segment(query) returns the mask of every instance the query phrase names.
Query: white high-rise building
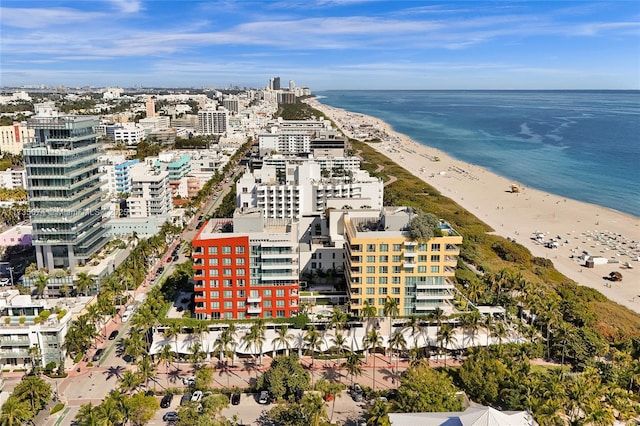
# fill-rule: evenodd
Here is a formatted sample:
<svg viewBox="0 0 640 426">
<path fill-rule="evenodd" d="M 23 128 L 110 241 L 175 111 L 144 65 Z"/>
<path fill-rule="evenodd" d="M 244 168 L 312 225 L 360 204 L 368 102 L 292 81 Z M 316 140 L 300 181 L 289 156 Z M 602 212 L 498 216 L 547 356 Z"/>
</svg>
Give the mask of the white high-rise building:
<svg viewBox="0 0 640 426">
<path fill-rule="evenodd" d="M 228 112 L 225 110 L 218 110 L 211 108 L 198 111 L 198 131 L 202 134 L 223 134 L 227 132 L 228 118 Z"/>
<path fill-rule="evenodd" d="M 305 215 L 318 214 L 329 208 L 341 209 L 346 206 L 357 209 L 364 208 L 381 209 L 383 201 L 383 180 L 372 177 L 366 171 L 358 170 L 335 174 L 324 177 L 320 164 L 313 161 L 303 163 L 287 166 L 285 171 L 278 171 L 277 166 L 266 166 L 252 173 L 247 171 L 237 183 L 237 206 L 241 208 L 260 207 L 265 218 L 293 218 L 298 219 Z"/>
</svg>

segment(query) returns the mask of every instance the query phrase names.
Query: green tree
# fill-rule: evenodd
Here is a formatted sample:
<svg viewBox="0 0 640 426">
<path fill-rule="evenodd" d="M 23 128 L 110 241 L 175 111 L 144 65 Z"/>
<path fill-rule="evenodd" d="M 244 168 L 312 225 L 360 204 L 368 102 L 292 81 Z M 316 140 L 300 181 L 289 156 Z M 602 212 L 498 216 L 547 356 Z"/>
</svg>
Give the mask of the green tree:
<svg viewBox="0 0 640 426">
<path fill-rule="evenodd" d="M 372 426 L 390 426 L 390 421 L 388 415 L 390 408 L 391 408 L 388 402 L 380 399 L 375 399 L 372 405 L 368 407 L 367 418 L 367 425 Z"/>
<path fill-rule="evenodd" d="M 427 412 L 462 411 L 462 402 L 460 396 L 457 394 L 458 390 L 448 376 L 433 369 L 423 363 L 421 363 L 413 367 L 410 367 L 403 376 L 394 405 L 394 411 L 403 412 Z"/>
<path fill-rule="evenodd" d="M 277 400 L 290 399 L 299 391 L 303 391 L 309 389 L 310 382 L 311 378 L 309 373 L 305 371 L 301 364 L 297 354 L 290 354 L 292 355 L 279 357 L 273 360 L 269 369 L 257 379 L 257 389 L 266 390 Z"/>
<path fill-rule="evenodd" d="M 407 344 L 403 334 L 401 330 L 396 330 L 391 336 L 389 340 L 389 349 L 395 352 L 396 356 L 396 376 L 399 375 L 399 363 L 400 355 L 401 351 L 405 351 L 407 348 Z"/>
<path fill-rule="evenodd" d="M 384 316 L 387 316 L 389 324 L 389 331 L 388 336 L 390 337 L 392 334 L 392 320 L 399 315 L 399 303 L 397 299 L 387 296 L 383 309 Z"/>
<path fill-rule="evenodd" d="M 32 418 L 34 414 L 31 410 L 29 402 L 20 399 L 15 396 L 10 396 L 2 406 L 2 410 L 0 418 L 0 421 L 3 426 L 20 426 Z"/>
<path fill-rule="evenodd" d="M 160 408 L 158 400 L 153 396 L 147 396 L 143 393 L 139 392 L 130 397 L 128 401 L 129 411 L 129 420 L 136 425 L 143 425 L 148 423 L 154 416 L 156 411 Z"/>
<path fill-rule="evenodd" d="M 459 371 L 460 380 L 465 390 L 471 399 L 480 403 L 489 405 L 497 401 L 504 384 L 508 381 L 512 374 L 508 366 L 500 359 L 494 356 L 489 350 L 483 349 L 471 353 L 465 361 Z"/>
<path fill-rule="evenodd" d="M 456 336 L 455 336 L 453 327 L 449 324 L 444 324 L 440 329 L 437 336 L 437 339 L 440 344 L 440 348 L 441 352 L 444 352 L 445 360 L 444 364 L 446 368 L 447 356 L 447 351 L 446 346 L 456 342 L 457 340 Z"/>
<path fill-rule="evenodd" d="M 274 352 L 277 352 L 278 348 L 282 347 L 282 348 L 286 349 L 286 355 L 288 355 L 291 348 L 291 342 L 295 337 L 289 333 L 289 329 L 286 325 L 282 325 L 278 331 L 276 337 L 272 339 L 272 344 L 274 347 Z"/>
<path fill-rule="evenodd" d="M 242 339 L 246 349 L 253 348 L 257 353 L 256 355 L 254 352 L 254 359 L 257 355 L 259 364 L 261 364 L 262 356 L 262 350 L 264 342 L 266 339 L 265 333 L 266 327 L 263 319 L 256 319 L 252 324 L 249 330 Z"/>
<path fill-rule="evenodd" d="M 18 384 L 14 390 L 13 395 L 20 400 L 29 402 L 32 413 L 36 413 L 52 398 L 52 391 L 51 387 L 48 383 L 38 376 L 27 376 Z"/>
<path fill-rule="evenodd" d="M 375 392 L 376 384 L 375 376 L 376 372 L 376 353 L 378 349 L 382 347 L 382 336 L 375 329 L 371 329 L 363 338 L 363 347 L 373 353 L 373 388 Z"/>
<path fill-rule="evenodd" d="M 342 365 L 347 371 L 351 376 L 351 380 L 352 386 L 355 377 L 362 375 L 363 371 L 363 361 L 357 353 L 353 352 L 348 352 L 346 360 Z"/>
<path fill-rule="evenodd" d="M 83 271 L 76 274 L 76 279 L 74 283 L 75 288 L 78 295 L 83 294 L 81 295 L 86 295 L 91 288 L 95 285 L 95 275 L 87 273 Z"/>
<path fill-rule="evenodd" d="M 306 331 L 304 337 L 305 344 L 307 348 L 311 355 L 311 367 L 314 367 L 315 352 L 320 350 L 322 342 L 321 339 L 320 334 L 314 325 L 310 325 Z"/>
<path fill-rule="evenodd" d="M 306 394 L 299 403 L 287 404 L 280 404 L 270 410 L 268 415 L 269 419 L 278 424 L 290 426 L 324 426 L 329 424 L 326 423 L 327 417 L 323 401 L 318 395 L 312 394 Z"/>
</svg>

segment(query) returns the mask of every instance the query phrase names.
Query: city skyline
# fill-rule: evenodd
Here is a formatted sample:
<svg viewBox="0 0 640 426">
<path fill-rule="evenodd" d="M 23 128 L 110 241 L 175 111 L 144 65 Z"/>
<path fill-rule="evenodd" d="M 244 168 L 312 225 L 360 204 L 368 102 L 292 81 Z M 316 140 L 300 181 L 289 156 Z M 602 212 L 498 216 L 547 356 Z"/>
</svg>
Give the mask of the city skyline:
<svg viewBox="0 0 640 426">
<path fill-rule="evenodd" d="M 3 32 L 0 42 L 0 86 L 44 85 L 150 87 L 265 87 L 272 76 L 281 76 L 283 88 L 290 79 L 313 90 L 342 89 L 640 89 L 640 6 L 635 2 L 458 2 L 317 0 L 309 2 L 286 1 L 192 2 L 125 0 L 83 1 L 5 1 L 0 9 Z"/>
</svg>

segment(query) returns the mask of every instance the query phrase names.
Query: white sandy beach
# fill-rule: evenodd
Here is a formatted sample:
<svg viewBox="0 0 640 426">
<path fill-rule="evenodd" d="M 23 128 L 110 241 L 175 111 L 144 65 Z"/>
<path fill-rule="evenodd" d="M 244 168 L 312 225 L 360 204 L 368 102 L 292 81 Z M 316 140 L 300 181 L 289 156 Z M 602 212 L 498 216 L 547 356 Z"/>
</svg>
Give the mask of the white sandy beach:
<svg viewBox="0 0 640 426">
<path fill-rule="evenodd" d="M 444 153 L 418 143 L 406 136 L 393 131 L 388 124 L 376 118 L 335 108 L 322 104 L 315 99 L 308 99 L 308 103 L 328 116 L 350 137 L 361 140 L 378 137 L 383 142 L 370 145 L 413 174 L 462 206 L 494 229 L 497 234 L 514 239 L 529 249 L 533 255 L 550 259 L 559 271 L 578 283 L 598 290 L 610 299 L 640 314 L 640 219 L 620 212 L 529 188 L 476 166 L 450 157 Z M 588 268 L 577 257 L 587 251 L 592 256 L 605 257 L 610 263 Z M 622 282 L 613 282 L 603 278 L 614 271 L 620 272 L 623 277 Z M 558 248 L 546 248 L 544 242 L 555 240 Z M 519 186 L 519 193 L 510 192 L 512 182 Z M 542 242 L 533 240 L 534 234 L 540 235 Z"/>
</svg>

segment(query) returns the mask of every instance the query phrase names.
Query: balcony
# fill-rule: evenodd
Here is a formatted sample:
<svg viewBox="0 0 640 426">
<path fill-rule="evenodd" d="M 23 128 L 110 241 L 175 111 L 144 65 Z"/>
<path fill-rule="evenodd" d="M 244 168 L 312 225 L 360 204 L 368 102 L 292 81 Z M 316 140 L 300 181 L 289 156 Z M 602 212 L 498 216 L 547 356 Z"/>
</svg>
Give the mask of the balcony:
<svg viewBox="0 0 640 426">
<path fill-rule="evenodd" d="M 406 268 L 413 268 L 417 267 L 417 265 L 414 260 L 409 260 L 407 258 L 403 264 L 403 266 L 406 270 Z"/>
<path fill-rule="evenodd" d="M 0 346 L 29 346 L 31 341 L 27 338 L 7 338 L 5 339 L 0 339 Z"/>
<path fill-rule="evenodd" d="M 262 310 L 260 306 L 256 306 L 250 305 L 247 308 L 247 313 L 250 314 L 259 314 L 263 311 Z"/>
<path fill-rule="evenodd" d="M 249 296 L 247 299 L 247 303 L 254 304 L 260 303 L 262 301 L 260 296 Z"/>
<path fill-rule="evenodd" d="M 6 350 L 4 351 L 0 351 L 0 359 L 22 358 L 29 358 L 29 351 L 27 350 L 14 351 L 10 350 Z"/>
</svg>

